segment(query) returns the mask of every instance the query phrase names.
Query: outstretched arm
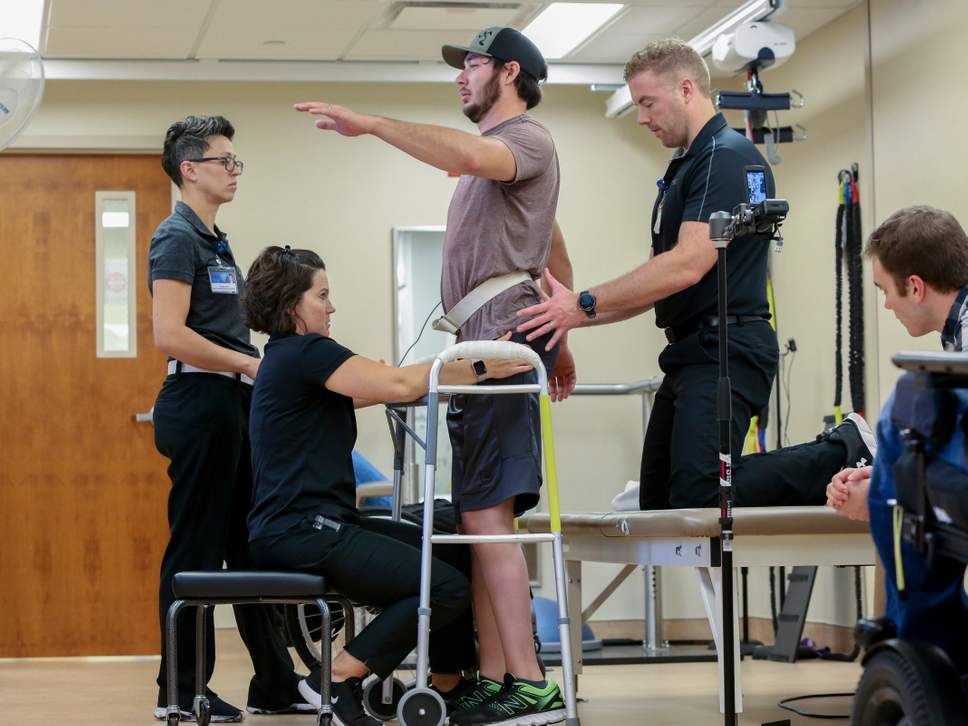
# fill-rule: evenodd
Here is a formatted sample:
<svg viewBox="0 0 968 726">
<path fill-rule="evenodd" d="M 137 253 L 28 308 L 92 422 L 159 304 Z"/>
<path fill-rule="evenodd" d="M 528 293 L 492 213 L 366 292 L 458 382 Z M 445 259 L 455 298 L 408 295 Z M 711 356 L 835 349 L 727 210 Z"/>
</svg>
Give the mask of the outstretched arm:
<svg viewBox="0 0 968 726">
<path fill-rule="evenodd" d="M 317 116 L 316 126 L 321 129 L 333 131 L 349 137 L 367 134 L 375 136 L 419 160 L 448 172 L 510 182 L 516 176 L 516 162 L 509 148 L 501 141 L 441 126 L 406 122 L 378 116 L 359 113 L 343 106 L 322 102 L 302 102 L 294 105 L 295 110 Z"/>
</svg>

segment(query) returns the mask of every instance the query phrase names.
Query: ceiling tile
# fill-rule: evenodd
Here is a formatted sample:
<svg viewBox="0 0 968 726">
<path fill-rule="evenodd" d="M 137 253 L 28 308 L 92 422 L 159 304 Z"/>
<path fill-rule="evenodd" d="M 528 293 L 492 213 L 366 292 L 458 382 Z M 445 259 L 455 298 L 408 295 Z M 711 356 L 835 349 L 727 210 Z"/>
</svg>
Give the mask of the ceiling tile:
<svg viewBox="0 0 968 726">
<path fill-rule="evenodd" d="M 89 28 L 55 27 L 49 30 L 45 58 L 58 59 L 188 59 L 195 39 L 195 30 L 175 28 L 151 28 L 134 32 L 129 28 Z"/>
<path fill-rule="evenodd" d="M 486 8 L 470 6 L 462 7 L 410 6 L 404 8 L 387 27 L 392 30 L 463 30 L 471 33 L 487 27 L 509 25 L 522 9 L 518 3 L 509 6 L 496 8 Z"/>
<path fill-rule="evenodd" d="M 197 27 L 203 20 L 209 8 L 211 0 L 166 0 L 162 3 L 155 0 L 77 0 L 50 0 L 50 27 L 65 26 L 92 28 L 102 27 Z"/>
<path fill-rule="evenodd" d="M 373 30 L 365 32 L 345 56 L 347 60 L 376 60 L 441 61 L 440 49 L 443 44 L 465 45 L 473 38 L 473 31 L 469 34 L 466 30 L 448 31 L 408 31 Z"/>
<path fill-rule="evenodd" d="M 199 45 L 197 56 L 201 58 L 235 59 L 326 60 L 337 59 L 358 34 L 385 11 L 387 4 L 376 0 L 273 0 L 223 0 L 219 5 Z M 282 41 L 267 46 L 266 41 Z"/>
</svg>

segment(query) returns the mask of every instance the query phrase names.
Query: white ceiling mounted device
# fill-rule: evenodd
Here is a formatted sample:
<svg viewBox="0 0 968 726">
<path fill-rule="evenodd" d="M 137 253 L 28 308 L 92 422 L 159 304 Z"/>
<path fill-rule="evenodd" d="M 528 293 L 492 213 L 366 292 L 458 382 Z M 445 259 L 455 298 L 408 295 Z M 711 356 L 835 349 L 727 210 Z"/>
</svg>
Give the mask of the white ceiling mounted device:
<svg viewBox="0 0 968 726">
<path fill-rule="evenodd" d="M 791 57 L 796 47 L 796 38 L 793 30 L 786 26 L 771 22 L 749 22 L 738 26 L 734 32 L 720 35 L 713 44 L 711 55 L 714 64 L 717 68 L 733 73 L 738 73 L 754 66 L 759 69 L 776 68 Z"/>
<path fill-rule="evenodd" d="M 752 21 L 763 21 L 784 8 L 784 0 L 749 0 L 716 23 L 689 40 L 688 44 L 702 56 L 708 55 L 719 35 L 733 32 L 739 26 Z M 615 118 L 624 114 L 632 108 L 633 102 L 627 86 L 623 86 L 609 97 L 606 103 L 606 118 Z"/>
<path fill-rule="evenodd" d="M 5 149 L 17 138 L 27 125 L 40 103 L 43 96 L 45 78 L 40 53 L 25 41 L 13 38 L 0 38 L 0 150 Z"/>
</svg>

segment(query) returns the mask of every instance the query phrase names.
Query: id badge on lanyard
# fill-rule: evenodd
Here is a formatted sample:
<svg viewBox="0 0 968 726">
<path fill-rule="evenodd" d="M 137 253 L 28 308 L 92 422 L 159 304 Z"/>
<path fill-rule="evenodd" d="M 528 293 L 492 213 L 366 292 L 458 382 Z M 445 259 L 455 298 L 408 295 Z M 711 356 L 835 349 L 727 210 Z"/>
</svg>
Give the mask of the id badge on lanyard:
<svg viewBox="0 0 968 726">
<path fill-rule="evenodd" d="M 668 186 L 664 178 L 660 178 L 657 182 L 657 186 L 659 190 L 659 201 L 656 209 L 655 220 L 653 228 L 653 232 L 655 235 L 659 235 L 661 231 L 662 214 L 665 197 Z"/>
<path fill-rule="evenodd" d="M 212 293 L 219 294 L 229 294 L 238 295 L 239 292 L 236 268 L 222 265 L 208 266 L 208 274 Z"/>
</svg>

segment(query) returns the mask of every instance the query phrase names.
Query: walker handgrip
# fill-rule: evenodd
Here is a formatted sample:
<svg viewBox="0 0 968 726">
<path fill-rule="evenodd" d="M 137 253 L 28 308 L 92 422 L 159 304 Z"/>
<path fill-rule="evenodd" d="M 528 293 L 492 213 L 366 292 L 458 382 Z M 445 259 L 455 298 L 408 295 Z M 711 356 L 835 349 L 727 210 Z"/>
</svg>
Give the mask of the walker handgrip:
<svg viewBox="0 0 968 726">
<path fill-rule="evenodd" d="M 450 346 L 439 353 L 437 357 L 445 363 L 459 359 L 482 358 L 516 360 L 521 360 L 529 363 L 536 369 L 542 367 L 541 359 L 535 351 L 528 346 L 508 341 L 467 341 Z"/>
</svg>

